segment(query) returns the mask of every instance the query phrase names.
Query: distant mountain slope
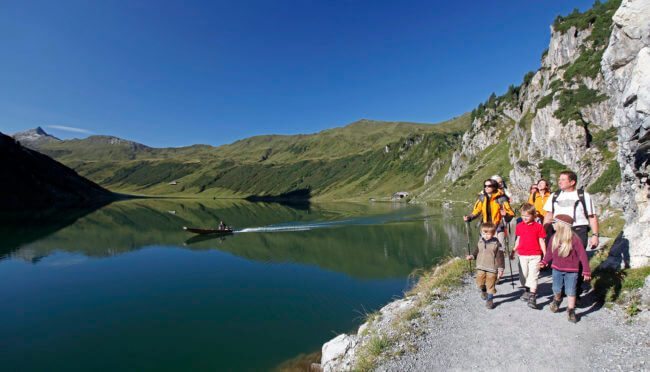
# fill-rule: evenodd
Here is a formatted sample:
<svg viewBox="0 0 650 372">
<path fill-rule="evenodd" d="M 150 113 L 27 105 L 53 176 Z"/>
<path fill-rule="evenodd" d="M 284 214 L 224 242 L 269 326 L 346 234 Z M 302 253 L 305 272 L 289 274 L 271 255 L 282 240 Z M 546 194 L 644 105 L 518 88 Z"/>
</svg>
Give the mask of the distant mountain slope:
<svg viewBox="0 0 650 372">
<path fill-rule="evenodd" d="M 153 153 L 154 149 L 139 143 L 111 136 L 94 135 L 83 139 L 76 139 L 59 141 L 55 142 L 41 143 L 36 146 L 30 146 L 31 148 L 62 161 L 73 159 L 84 160 L 100 160 L 104 159 L 119 160 L 131 160 L 140 157 L 148 157 Z"/>
<path fill-rule="evenodd" d="M 13 136 L 15 140 L 20 142 L 24 146 L 31 148 L 37 148 L 44 144 L 49 143 L 54 143 L 62 141 L 60 139 L 45 132 L 41 127 L 37 127 L 37 128 L 22 132 L 16 133 Z"/>
<path fill-rule="evenodd" d="M 256 196 L 286 194 L 298 190 L 307 190 L 309 195 L 329 199 L 344 199 L 371 196 L 386 196 L 403 189 L 412 190 L 423 186 L 430 170 L 429 164 L 436 159 L 448 165 L 452 150 L 459 144 L 462 133 L 469 128 L 470 118 L 468 114 L 437 125 L 361 120 L 344 127 L 331 129 L 309 135 L 273 135 L 252 137 L 219 147 L 200 145 L 178 148 L 153 148 L 117 138 L 92 136 L 85 139 L 45 144 L 38 149 L 69 166 L 82 175 L 112 190 L 151 195 L 177 195 L 200 194 L 204 196 Z"/>
<path fill-rule="evenodd" d="M 71 169 L 44 155 L 23 146 L 10 137 L 0 133 L 0 168 L 2 168 L 0 186 L 0 210 L 17 210 L 67 206 L 87 206 L 100 204 L 114 198 L 113 194 L 94 183 L 80 176 Z"/>
</svg>

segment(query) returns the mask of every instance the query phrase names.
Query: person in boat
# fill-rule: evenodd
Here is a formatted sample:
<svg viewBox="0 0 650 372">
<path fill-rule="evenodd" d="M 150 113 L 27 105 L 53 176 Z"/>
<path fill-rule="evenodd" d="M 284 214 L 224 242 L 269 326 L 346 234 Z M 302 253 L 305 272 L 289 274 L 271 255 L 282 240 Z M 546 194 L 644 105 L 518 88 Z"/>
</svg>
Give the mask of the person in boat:
<svg viewBox="0 0 650 372">
<path fill-rule="evenodd" d="M 218 228 L 218 230 L 226 230 L 227 227 L 223 221 L 220 221 Z"/>
</svg>

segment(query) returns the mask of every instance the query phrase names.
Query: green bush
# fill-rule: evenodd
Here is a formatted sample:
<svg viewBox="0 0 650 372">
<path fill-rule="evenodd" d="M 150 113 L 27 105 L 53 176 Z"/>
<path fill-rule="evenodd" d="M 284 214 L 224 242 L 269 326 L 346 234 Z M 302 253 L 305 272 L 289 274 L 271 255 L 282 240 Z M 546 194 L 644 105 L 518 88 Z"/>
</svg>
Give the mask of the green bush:
<svg viewBox="0 0 650 372">
<path fill-rule="evenodd" d="M 591 145 L 596 147 L 606 158 L 611 158 L 615 155 L 609 151 L 608 144 L 610 142 L 617 141 L 617 132 L 616 128 L 609 128 L 608 130 L 600 131 L 594 133 L 592 138 Z"/>
<path fill-rule="evenodd" d="M 554 80 L 550 83 L 549 88 L 552 92 L 555 92 L 563 88 L 564 83 L 563 80 L 559 79 L 555 79 L 557 80 Z"/>
<path fill-rule="evenodd" d="M 578 77 L 586 77 L 595 78 L 600 71 L 601 67 L 600 65 L 604 51 L 604 49 L 597 50 L 591 49 L 584 49 L 584 47 L 580 55 L 572 64 L 567 67 L 563 76 L 565 81 L 571 81 Z"/>
<path fill-rule="evenodd" d="M 541 177 L 552 182 L 552 181 L 558 177 L 560 172 L 567 169 L 567 167 L 561 163 L 560 163 L 553 159 L 545 159 L 542 163 L 538 165 L 541 173 Z"/>
<path fill-rule="evenodd" d="M 604 192 L 609 192 L 613 190 L 621 181 L 621 176 L 619 163 L 615 159 L 609 163 L 607 168 L 599 178 L 592 184 L 587 188 L 587 191 L 594 194 Z"/>
<path fill-rule="evenodd" d="M 610 0 L 604 3 L 597 0 L 590 9 L 582 13 L 578 9 L 574 9 L 568 16 L 557 16 L 553 24 L 553 29 L 558 32 L 563 33 L 567 32 L 572 27 L 576 27 L 577 30 L 583 30 L 593 25 L 597 35 L 592 34 L 592 38 L 598 38 L 599 41 L 604 35 L 603 30 L 609 31 L 613 14 L 620 5 L 622 0 Z M 607 37 L 610 35 L 607 32 Z"/>
<path fill-rule="evenodd" d="M 552 102 L 554 94 L 556 93 L 552 92 L 551 93 L 541 98 L 538 102 L 536 106 L 536 110 L 538 110 L 548 105 Z"/>
<path fill-rule="evenodd" d="M 524 75 L 523 82 L 524 85 L 528 85 L 531 81 L 535 74 L 533 71 L 530 71 Z M 548 49 L 547 50 L 548 52 Z"/>
<path fill-rule="evenodd" d="M 576 90 L 561 90 L 559 96 L 559 108 L 554 112 L 554 116 L 559 119 L 561 123 L 566 124 L 571 120 L 582 121 L 580 110 L 582 108 L 592 104 L 598 103 L 607 99 L 607 96 L 603 94 L 599 94 L 597 90 L 590 89 L 582 84 Z"/>
</svg>

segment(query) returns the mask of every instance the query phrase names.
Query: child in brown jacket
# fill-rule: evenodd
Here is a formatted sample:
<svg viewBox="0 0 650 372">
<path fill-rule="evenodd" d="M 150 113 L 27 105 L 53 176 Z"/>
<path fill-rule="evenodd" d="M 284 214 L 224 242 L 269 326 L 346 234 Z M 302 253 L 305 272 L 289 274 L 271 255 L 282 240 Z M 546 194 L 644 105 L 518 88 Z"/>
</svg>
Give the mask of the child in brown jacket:
<svg viewBox="0 0 650 372">
<path fill-rule="evenodd" d="M 466 255 L 467 260 L 476 260 L 476 281 L 477 285 L 481 291 L 481 298 L 486 301 L 486 306 L 489 310 L 494 308 L 493 297 L 496 292 L 495 284 L 503 275 L 505 266 L 504 261 L 504 253 L 501 244 L 495 236 L 496 228 L 494 224 L 490 223 L 483 223 L 481 226 L 481 237 L 472 255 Z"/>
</svg>

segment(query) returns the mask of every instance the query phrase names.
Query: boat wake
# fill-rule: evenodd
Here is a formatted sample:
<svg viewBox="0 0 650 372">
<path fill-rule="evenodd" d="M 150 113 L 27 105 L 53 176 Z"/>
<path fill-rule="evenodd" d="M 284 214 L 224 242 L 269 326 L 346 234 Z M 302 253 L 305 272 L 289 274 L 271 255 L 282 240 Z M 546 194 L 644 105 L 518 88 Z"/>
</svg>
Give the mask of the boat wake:
<svg viewBox="0 0 650 372">
<path fill-rule="evenodd" d="M 276 225 L 261 227 L 253 227 L 235 231 L 235 233 L 243 233 L 266 232 L 286 232 L 303 231 L 307 231 L 322 228 L 332 227 L 336 225 L 343 225 L 347 221 L 335 221 L 331 222 L 327 222 L 305 225 Z"/>
</svg>

